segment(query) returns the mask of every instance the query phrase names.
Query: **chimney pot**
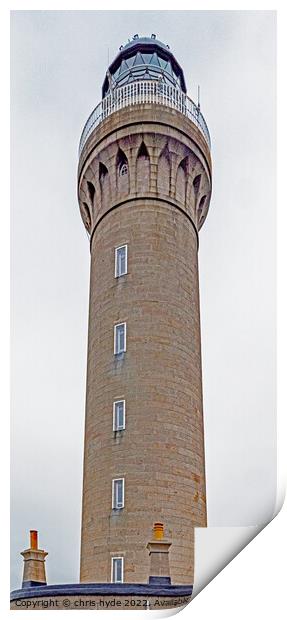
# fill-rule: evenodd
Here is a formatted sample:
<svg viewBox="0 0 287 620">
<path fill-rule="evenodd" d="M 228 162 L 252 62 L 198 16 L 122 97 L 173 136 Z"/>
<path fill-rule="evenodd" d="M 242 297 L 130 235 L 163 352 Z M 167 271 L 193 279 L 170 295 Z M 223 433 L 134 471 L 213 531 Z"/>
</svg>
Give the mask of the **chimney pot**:
<svg viewBox="0 0 287 620">
<path fill-rule="evenodd" d="M 164 535 L 164 530 L 163 523 L 159 522 L 155 522 L 157 523 L 154 523 L 153 531 L 154 535 L 154 539 L 159 540 L 163 539 Z"/>
<path fill-rule="evenodd" d="M 33 549 L 38 549 L 38 531 L 34 530 L 30 530 L 30 548 Z"/>
</svg>

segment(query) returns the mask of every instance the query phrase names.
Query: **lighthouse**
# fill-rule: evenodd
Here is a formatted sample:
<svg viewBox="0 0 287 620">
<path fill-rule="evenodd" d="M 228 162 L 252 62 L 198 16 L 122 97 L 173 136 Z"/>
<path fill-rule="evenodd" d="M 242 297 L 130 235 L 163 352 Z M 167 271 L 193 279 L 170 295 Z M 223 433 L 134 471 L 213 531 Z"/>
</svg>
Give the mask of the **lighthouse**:
<svg viewBox="0 0 287 620">
<path fill-rule="evenodd" d="M 211 164 L 209 132 L 200 108 L 188 97 L 183 71 L 169 47 L 156 38 L 134 36 L 119 52 L 107 71 L 102 88 L 102 99 L 87 121 L 81 136 L 78 173 L 78 196 L 81 215 L 90 239 L 91 264 L 82 519 L 80 581 L 147 583 L 149 579 L 149 558 L 146 549 L 155 522 L 162 522 L 171 545 L 169 552 L 170 577 L 173 584 L 191 584 L 194 578 L 194 528 L 207 526 L 206 500 L 198 264 L 199 231 L 207 216 L 211 192 Z"/>
</svg>

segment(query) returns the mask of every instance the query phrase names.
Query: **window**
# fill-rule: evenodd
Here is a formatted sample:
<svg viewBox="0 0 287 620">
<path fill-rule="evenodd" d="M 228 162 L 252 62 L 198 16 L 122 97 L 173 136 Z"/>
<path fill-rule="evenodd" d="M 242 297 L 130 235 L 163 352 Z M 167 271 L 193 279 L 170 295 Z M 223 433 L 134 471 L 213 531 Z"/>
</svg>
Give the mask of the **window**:
<svg viewBox="0 0 287 620">
<path fill-rule="evenodd" d="M 114 354 L 118 354 L 122 353 L 126 351 L 126 323 L 122 323 L 114 326 Z"/>
<path fill-rule="evenodd" d="M 125 400 L 117 400 L 119 401 L 114 401 L 113 406 L 113 430 L 115 431 L 124 430 L 125 428 Z"/>
<path fill-rule="evenodd" d="M 122 583 L 123 581 L 123 570 L 124 558 L 122 557 L 112 557 L 111 572 L 111 581 L 114 583 Z"/>
<path fill-rule="evenodd" d="M 126 274 L 127 272 L 127 245 L 124 245 L 119 247 L 115 248 L 115 277 L 119 277 Z"/>
<path fill-rule="evenodd" d="M 126 163 L 124 163 L 120 166 L 119 173 L 120 176 L 124 176 L 128 174 L 128 167 Z"/>
<path fill-rule="evenodd" d="M 118 479 L 114 479 L 112 482 L 112 508 L 115 509 L 120 509 L 124 508 L 124 478 L 120 478 Z"/>
</svg>

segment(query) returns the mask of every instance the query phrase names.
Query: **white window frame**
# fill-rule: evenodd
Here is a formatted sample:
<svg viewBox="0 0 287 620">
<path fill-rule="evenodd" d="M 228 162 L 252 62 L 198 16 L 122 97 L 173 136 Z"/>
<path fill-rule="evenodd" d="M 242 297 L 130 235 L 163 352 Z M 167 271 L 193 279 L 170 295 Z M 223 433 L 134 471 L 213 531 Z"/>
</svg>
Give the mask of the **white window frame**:
<svg viewBox="0 0 287 620">
<path fill-rule="evenodd" d="M 125 502 L 125 480 L 122 476 L 121 478 L 116 478 L 112 480 L 112 508 L 117 510 L 121 510 L 124 508 Z M 114 483 L 121 481 L 122 483 L 122 496 L 123 500 L 122 502 L 122 506 L 117 506 L 116 503 L 116 499 L 115 494 L 116 484 Z"/>
<path fill-rule="evenodd" d="M 127 274 L 128 254 L 128 245 L 126 244 L 122 244 L 121 246 L 117 246 L 115 249 L 115 278 L 118 278 L 122 276 Z M 122 273 L 118 273 L 118 259 L 117 261 L 118 255 L 118 251 L 122 249 L 123 248 L 125 248 L 125 265 L 124 270 Z"/>
<path fill-rule="evenodd" d="M 111 583 L 123 583 L 124 581 L 124 557 L 122 556 L 112 556 L 111 561 Z M 114 578 L 114 561 L 117 560 L 121 560 L 121 581 L 114 581 L 113 576 Z"/>
<path fill-rule="evenodd" d="M 113 430 L 116 431 L 120 431 L 125 429 L 125 421 L 126 405 L 126 401 L 123 399 L 118 399 L 113 402 Z M 116 422 L 116 405 L 119 403 L 123 403 L 123 426 L 119 428 L 117 427 Z"/>
<path fill-rule="evenodd" d="M 114 326 L 114 354 L 117 355 L 126 352 L 126 333 L 127 331 L 126 322 L 122 322 L 115 325 Z M 123 325 L 124 327 L 124 349 L 117 351 L 117 328 L 118 328 Z"/>
</svg>

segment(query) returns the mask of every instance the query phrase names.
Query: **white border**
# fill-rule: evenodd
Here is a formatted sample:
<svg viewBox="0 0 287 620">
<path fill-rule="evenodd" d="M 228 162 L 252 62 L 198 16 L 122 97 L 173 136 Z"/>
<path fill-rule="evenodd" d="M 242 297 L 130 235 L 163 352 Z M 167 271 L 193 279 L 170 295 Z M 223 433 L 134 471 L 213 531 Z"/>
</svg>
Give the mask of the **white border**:
<svg viewBox="0 0 287 620">
<path fill-rule="evenodd" d="M 273 617 L 282 617 L 282 609 L 286 608 L 285 591 L 286 525 L 286 502 L 282 511 L 274 521 L 238 556 L 225 569 L 192 603 L 192 614 L 195 619 L 207 617 L 210 613 L 215 619 L 228 620 L 232 614 L 233 620 L 241 619 L 245 616 L 263 619 Z M 286 484 L 286 452 L 285 448 L 286 426 L 286 391 L 285 386 L 286 364 L 286 318 L 287 300 L 285 280 L 285 271 L 287 259 L 286 228 L 286 212 L 284 205 L 286 191 L 285 186 L 285 160 L 284 156 L 286 128 L 286 98 L 284 74 L 286 62 L 286 9 L 282 8 L 279 13 L 278 28 L 281 32 L 280 43 L 280 62 L 278 66 L 281 77 L 280 96 L 281 105 L 279 143 L 281 147 L 281 156 L 279 164 L 279 185 L 280 227 L 278 224 L 278 260 L 279 280 L 281 281 L 280 292 L 278 355 L 279 368 L 278 379 L 279 384 L 278 409 L 280 428 L 277 439 L 280 446 L 278 475 L 279 497 L 284 495 Z M 2 209 L 2 232 L 1 255 L 3 303 L 1 307 L 2 319 L 2 390 L 1 394 L 3 411 L 7 411 L 9 405 L 8 368 L 9 348 L 7 327 L 9 323 L 8 309 L 9 289 L 9 242 L 8 238 L 9 218 L 7 209 Z M 2 124 L 4 143 L 9 144 L 9 101 L 9 70 L 8 66 L 9 48 L 9 8 L 23 10 L 23 5 L 19 0 L 12 3 L 2 3 L 1 38 L 3 74 Z M 49 4 L 49 10 L 94 10 L 103 8 L 99 3 L 89 0 L 82 5 L 76 2 L 56 2 L 52 0 Z M 196 10 L 250 10 L 250 3 L 216 3 L 209 1 L 199 7 L 195 5 Z M 7 594 L 9 587 L 8 581 L 7 562 L 3 561 L 1 574 L 2 594 L 1 617 L 10 617 L 8 598 Z M 275 9 L 280 4 L 254 0 L 251 10 Z M 9 471 L 9 456 L 7 452 L 8 440 L 4 445 L 1 455 L 3 471 Z M 9 491 L 7 482 L 5 486 L 7 493 L 7 501 L 3 503 L 3 511 L 7 514 L 3 526 L 9 529 Z M 145 9 L 165 10 L 173 7 L 159 1 L 156 6 L 148 0 L 145 4 Z M 7 150 L 3 147 L 2 160 L 3 178 L 9 177 Z M 47 10 L 47 4 L 39 0 L 32 0 L 29 5 L 29 10 Z M 3 183 L 3 204 L 9 203 L 9 184 Z M 4 556 L 9 554 L 9 541 L 6 535 L 3 540 Z M 119 611 L 104 611 L 105 617 L 118 617 Z M 132 2 L 124 2 L 122 9 L 127 10 L 135 10 Z M 163 617 L 174 613 L 150 611 L 151 615 Z M 109 2 L 105 9 L 109 11 L 119 8 L 115 2 Z M 190 609 L 188 605 L 181 613 L 181 617 L 190 618 Z M 129 618 L 139 618 L 138 613 L 130 609 Z M 179 3 L 177 10 L 188 9 L 187 3 Z M 41 612 L 35 611 L 34 618 L 42 618 Z"/>
</svg>

